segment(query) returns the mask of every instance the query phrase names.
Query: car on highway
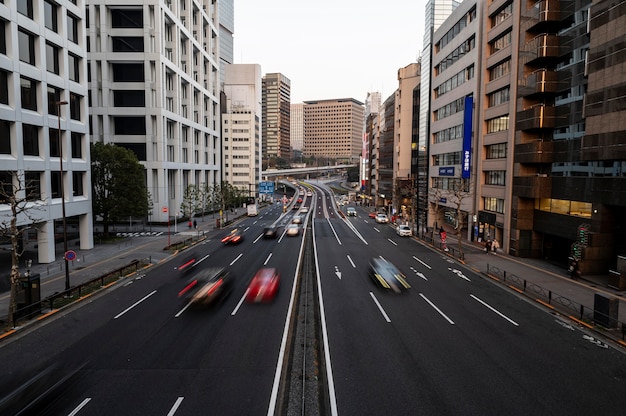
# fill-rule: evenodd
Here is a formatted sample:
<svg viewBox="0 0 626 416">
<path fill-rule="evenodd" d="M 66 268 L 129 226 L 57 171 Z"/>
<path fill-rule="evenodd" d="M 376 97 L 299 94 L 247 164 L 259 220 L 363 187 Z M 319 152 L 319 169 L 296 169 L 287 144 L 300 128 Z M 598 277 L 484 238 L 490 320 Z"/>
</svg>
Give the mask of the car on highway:
<svg viewBox="0 0 626 416">
<path fill-rule="evenodd" d="M 372 281 L 379 286 L 384 289 L 399 293 L 408 290 L 410 286 L 406 279 L 405 275 L 392 263 L 381 257 L 377 257 L 372 259 L 369 264 L 369 275 Z"/>
<path fill-rule="evenodd" d="M 306 195 L 309 197 L 312 196 L 312 191 L 307 191 Z"/>
<path fill-rule="evenodd" d="M 246 301 L 252 303 L 270 302 L 273 301 L 280 287 L 280 272 L 275 268 L 261 268 L 255 274 L 249 284 L 246 293 Z"/>
<path fill-rule="evenodd" d="M 370 218 L 375 219 L 377 215 L 377 212 L 373 211 L 369 213 L 368 216 Z"/>
<path fill-rule="evenodd" d="M 300 228 L 298 224 L 292 224 L 289 224 L 286 229 L 286 235 L 289 236 L 298 236 L 300 232 Z"/>
<path fill-rule="evenodd" d="M 308 207 L 304 206 L 302 206 L 300 210 L 300 213 L 304 214 L 308 213 Z"/>
<path fill-rule="evenodd" d="M 183 259 L 179 264 L 176 269 L 183 274 L 183 275 L 188 273 L 193 267 L 196 264 L 197 260 L 195 256 L 187 256 L 183 258 Z"/>
<path fill-rule="evenodd" d="M 224 244 L 236 244 L 240 243 L 243 239 L 243 233 L 241 230 L 236 228 L 232 230 L 229 234 L 222 238 L 221 242 Z"/>
<path fill-rule="evenodd" d="M 355 216 L 357 215 L 356 210 L 354 207 L 348 207 L 346 211 L 348 217 L 349 216 Z"/>
<path fill-rule="evenodd" d="M 229 270 L 223 267 L 211 267 L 200 271 L 191 278 L 186 286 L 179 293 L 179 298 L 185 298 L 189 301 L 190 305 L 198 307 L 205 306 L 218 302 L 229 294 L 232 289 L 233 283 L 233 278 Z"/>
<path fill-rule="evenodd" d="M 263 238 L 276 238 L 280 233 L 280 227 L 276 225 L 272 224 L 264 228 L 263 234 Z"/>
<path fill-rule="evenodd" d="M 302 224 L 302 216 L 298 215 L 294 215 L 291 222 L 293 223 L 291 224 Z"/>
<path fill-rule="evenodd" d="M 383 213 L 377 213 L 375 219 L 376 223 L 389 223 L 389 219 L 387 215 Z"/>
<path fill-rule="evenodd" d="M 412 236 L 412 231 L 409 225 L 399 225 L 396 231 L 397 235 L 404 237 L 404 236 L 408 237 Z"/>
</svg>

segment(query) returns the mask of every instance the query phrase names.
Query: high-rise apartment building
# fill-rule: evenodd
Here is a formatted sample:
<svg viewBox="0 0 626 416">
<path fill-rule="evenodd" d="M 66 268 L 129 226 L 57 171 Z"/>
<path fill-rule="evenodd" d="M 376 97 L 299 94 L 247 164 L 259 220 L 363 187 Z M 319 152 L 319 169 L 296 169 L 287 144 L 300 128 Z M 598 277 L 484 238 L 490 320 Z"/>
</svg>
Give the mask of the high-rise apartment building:
<svg viewBox="0 0 626 416">
<path fill-rule="evenodd" d="M 250 196 L 255 196 L 261 176 L 261 162 L 260 158 L 262 114 L 261 100 L 262 82 L 261 67 L 257 64 L 232 64 L 225 66 L 224 82 L 224 94 L 226 98 L 225 111 L 222 115 L 222 137 L 223 149 L 222 170 L 223 180 L 238 188 L 247 190 Z"/>
<path fill-rule="evenodd" d="M 54 252 L 56 239 L 64 234 L 63 218 L 65 218 L 68 239 L 78 237 L 81 249 L 93 249 L 93 223 L 91 202 L 90 155 L 87 117 L 88 109 L 86 42 L 84 27 L 85 9 L 83 4 L 70 1 L 6 1 L 0 4 L 0 110 L 0 183 L 3 183 L 5 196 L 0 196 L 0 220 L 4 222 L 12 219 L 11 208 L 6 197 L 17 189 L 17 198 L 25 202 L 27 215 L 17 216 L 17 228 L 24 229 L 36 223 L 35 228 L 23 234 L 23 240 L 36 239 L 39 263 L 50 263 L 63 254 Z"/>
<path fill-rule="evenodd" d="M 362 136 L 364 127 L 364 110 L 363 103 L 351 98 L 333 99 L 304 102 L 304 156 L 313 157 L 327 161 L 331 159 L 339 163 L 358 163 L 362 147 Z"/>
<path fill-rule="evenodd" d="M 262 152 L 264 163 L 271 165 L 272 159 L 281 158 L 288 160 L 290 159 L 290 143 L 291 139 L 290 132 L 290 80 L 282 74 L 278 73 L 267 73 L 263 78 L 262 104 L 263 112 L 263 125 Z"/>
<path fill-rule="evenodd" d="M 156 221 L 167 221 L 169 215 L 178 215 L 185 190 L 190 186 L 212 185 L 220 181 L 220 123 L 219 104 L 220 88 L 218 18 L 218 0 L 185 2 L 149 0 L 133 1 L 117 4 L 104 0 L 89 0 L 87 7 L 89 18 L 87 30 L 91 108 L 90 123 L 93 141 L 115 144 L 132 150 L 146 169 L 147 188 L 155 207 L 152 218 Z"/>
<path fill-rule="evenodd" d="M 219 17 L 218 21 L 219 25 L 219 48 L 220 70 L 220 85 L 223 85 L 224 81 L 224 67 L 225 65 L 234 63 L 234 33 L 235 27 L 234 4 L 234 0 L 220 0 L 218 9 Z"/>
</svg>

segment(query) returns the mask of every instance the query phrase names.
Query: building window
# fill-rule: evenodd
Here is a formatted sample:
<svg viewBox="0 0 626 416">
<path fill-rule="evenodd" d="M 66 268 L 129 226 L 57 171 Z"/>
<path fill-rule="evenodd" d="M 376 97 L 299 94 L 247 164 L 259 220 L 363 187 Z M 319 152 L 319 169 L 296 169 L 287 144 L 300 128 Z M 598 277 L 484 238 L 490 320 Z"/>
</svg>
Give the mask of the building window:
<svg viewBox="0 0 626 416">
<path fill-rule="evenodd" d="M 49 127 L 48 132 L 49 137 L 50 153 L 50 157 L 60 157 L 60 144 L 58 124 L 53 128 Z"/>
<path fill-rule="evenodd" d="M 493 133 L 498 132 L 505 131 L 509 130 L 509 116 L 507 115 L 487 120 L 487 133 Z"/>
<path fill-rule="evenodd" d="M 6 27 L 5 20 L 1 19 L 0 20 L 0 53 L 6 55 L 6 31 L 5 33 Z"/>
<path fill-rule="evenodd" d="M 69 102 L 70 110 L 70 118 L 74 120 L 81 120 L 81 96 L 75 93 L 70 93 L 70 98 Z"/>
<path fill-rule="evenodd" d="M 486 171 L 485 174 L 485 184 L 490 185 L 506 186 L 505 185 L 506 175 L 506 171 L 502 170 L 497 170 L 499 171 Z"/>
<path fill-rule="evenodd" d="M 17 11 L 21 14 L 30 18 L 31 19 L 33 19 L 33 4 L 32 0 L 17 0 Z"/>
<path fill-rule="evenodd" d="M 112 37 L 112 46 L 113 52 L 144 52 L 144 37 L 130 37 Z"/>
<path fill-rule="evenodd" d="M 51 193 L 52 198 L 60 198 L 61 196 L 61 176 L 60 172 L 55 170 L 50 172 L 51 188 Z"/>
<path fill-rule="evenodd" d="M 41 179 L 41 172 L 35 171 L 27 171 L 25 174 L 25 194 L 26 200 L 30 201 L 34 201 L 41 200 L 41 189 L 40 185 Z"/>
<path fill-rule="evenodd" d="M 492 107 L 509 102 L 510 98 L 510 88 L 511 87 L 507 86 L 488 95 L 488 102 L 489 107 Z"/>
<path fill-rule="evenodd" d="M 145 78 L 144 73 L 144 63 L 112 63 L 113 75 L 113 82 L 144 82 Z"/>
<path fill-rule="evenodd" d="M 4 120 L 0 120 L 0 154 L 11 154 L 11 122 Z"/>
<path fill-rule="evenodd" d="M 61 89 L 57 88 L 50 85 L 47 87 L 48 105 L 48 114 L 57 116 L 58 106 L 55 104 L 61 100 Z"/>
<path fill-rule="evenodd" d="M 53 44 L 46 42 L 46 67 L 47 71 L 59 75 L 59 47 Z"/>
<path fill-rule="evenodd" d="M 485 210 L 499 213 L 504 213 L 504 200 L 502 199 L 491 197 L 485 197 L 484 199 L 483 197 L 484 204 L 484 208 Z"/>
<path fill-rule="evenodd" d="M 512 38 L 512 33 L 513 32 L 509 31 L 508 32 L 499 37 L 490 43 L 491 52 L 492 54 L 501 50 L 507 47 L 511 44 Z"/>
<path fill-rule="evenodd" d="M 489 69 L 489 81 L 492 81 L 501 77 L 509 74 L 511 69 L 511 63 L 510 59 L 502 62 Z"/>
<path fill-rule="evenodd" d="M 78 19 L 72 15 L 68 14 L 67 17 L 67 28 L 68 40 L 69 40 L 77 44 L 78 44 Z"/>
<path fill-rule="evenodd" d="M 24 155 L 33 156 L 39 156 L 39 129 L 37 126 L 26 124 L 22 124 L 23 146 L 23 151 Z"/>
<path fill-rule="evenodd" d="M 72 171 L 73 187 L 73 196 L 84 196 L 83 177 L 84 176 L 83 172 L 78 172 L 74 171 L 73 173 Z"/>
<path fill-rule="evenodd" d="M 9 76 L 8 72 L 0 70 L 0 104 L 3 104 L 8 105 L 9 103 L 9 95 L 8 84 Z"/>
<path fill-rule="evenodd" d="M 144 117 L 132 117 L 134 116 L 127 117 L 117 116 L 113 117 L 114 123 L 114 134 L 119 135 L 146 135 L 146 130 L 145 121 Z"/>
<path fill-rule="evenodd" d="M 44 1 L 44 15 L 45 27 L 55 32 L 58 32 L 58 24 L 57 20 L 58 6 L 50 1 Z"/>
<path fill-rule="evenodd" d="M 69 79 L 76 82 L 80 82 L 80 68 L 81 58 L 78 57 L 68 52 L 68 61 Z"/>
<path fill-rule="evenodd" d="M 500 143 L 496 144 L 490 145 L 486 147 L 486 159 L 497 159 L 506 158 L 507 154 L 507 143 Z"/>
<path fill-rule="evenodd" d="M 23 109 L 27 109 L 37 111 L 37 102 L 36 85 L 36 81 L 26 78 L 22 77 L 20 81 L 21 85 L 21 100 Z"/>
<path fill-rule="evenodd" d="M 31 34 L 22 30 L 19 30 L 18 33 L 19 57 L 20 61 L 35 65 L 35 37 Z"/>
<path fill-rule="evenodd" d="M 112 28 L 143 28 L 143 9 L 111 9 Z"/>
<path fill-rule="evenodd" d="M 82 145 L 83 135 L 79 133 L 73 132 L 71 134 L 71 157 L 73 158 L 80 159 L 83 157 L 82 152 Z"/>
<path fill-rule="evenodd" d="M 114 107 L 145 107 L 145 90 L 113 90 L 114 103 Z"/>
</svg>

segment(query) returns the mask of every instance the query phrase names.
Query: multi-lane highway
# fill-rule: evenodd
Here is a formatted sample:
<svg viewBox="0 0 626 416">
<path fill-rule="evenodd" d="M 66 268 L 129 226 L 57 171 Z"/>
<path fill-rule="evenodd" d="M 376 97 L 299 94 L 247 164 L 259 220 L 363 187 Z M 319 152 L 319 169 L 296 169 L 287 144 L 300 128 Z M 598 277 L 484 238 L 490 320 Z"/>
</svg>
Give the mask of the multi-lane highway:
<svg viewBox="0 0 626 416">
<path fill-rule="evenodd" d="M 229 267 L 235 279 L 231 294 L 218 304 L 206 309 L 189 308 L 186 299 L 177 297 L 188 281 L 176 268 L 178 260 L 159 265 L 124 285 L 73 308 L 33 332 L 0 347 L 0 358 L 5 369 L 0 376 L 0 386 L 20 386 L 37 374 L 43 375 L 32 387 L 33 392 L 70 373 L 73 377 L 45 400 L 45 414 L 56 415 L 242 415 L 274 414 L 284 409 L 286 371 L 291 369 L 286 360 L 298 346 L 288 331 L 298 314 L 295 283 L 304 272 L 315 275 L 319 354 L 312 358 L 319 372 L 309 379 L 319 384 L 320 412 L 330 414 L 414 414 L 418 415 L 563 414 L 615 413 L 626 408 L 626 355 L 611 347 L 586 342 L 579 329 L 479 276 L 409 238 L 397 236 L 392 226 L 375 223 L 360 206 L 355 217 L 340 216 L 331 193 L 322 183 L 314 183 L 310 197 L 304 192 L 302 206 L 309 208 L 299 236 L 287 237 L 285 227 L 299 210 L 284 209 L 280 203 L 236 224 L 245 237 L 238 245 L 224 245 L 219 240 L 231 230 L 225 229 L 183 255 L 196 258 L 196 269 L 218 266 Z M 243 301 L 249 279 L 262 267 L 277 267 L 281 273 L 281 289 L 271 304 L 250 304 Z M 373 257 L 382 257 L 398 266 L 412 287 L 404 293 L 390 293 L 376 286 L 368 277 L 368 264 Z M 275 223 L 283 227 L 276 239 L 262 238 L 264 227 Z M 301 260 L 306 249 L 313 257 L 312 265 L 303 266 Z"/>
</svg>

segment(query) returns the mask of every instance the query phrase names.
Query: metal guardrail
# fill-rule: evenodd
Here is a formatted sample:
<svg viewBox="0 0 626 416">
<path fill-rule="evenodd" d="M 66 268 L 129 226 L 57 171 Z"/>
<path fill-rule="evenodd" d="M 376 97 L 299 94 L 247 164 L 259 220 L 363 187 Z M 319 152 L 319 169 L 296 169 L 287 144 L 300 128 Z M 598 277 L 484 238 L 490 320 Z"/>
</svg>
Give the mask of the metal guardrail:
<svg viewBox="0 0 626 416">
<path fill-rule="evenodd" d="M 18 309 L 14 313 L 13 322 L 17 323 L 20 320 L 29 320 L 34 318 L 45 310 L 51 311 L 60 308 L 94 292 L 128 275 L 137 271 L 146 264 L 151 263 L 148 258 L 143 260 L 134 260 L 126 265 L 108 272 L 98 277 L 72 287 L 65 291 L 56 293 L 44 299 Z"/>
<path fill-rule="evenodd" d="M 588 324 L 596 326 L 604 330 L 608 330 L 611 332 L 601 331 L 607 336 L 613 338 L 620 338 L 615 336 L 614 331 L 621 335 L 622 342 L 626 339 L 626 323 L 619 321 L 614 317 L 592 307 L 581 304 L 563 295 L 534 283 L 528 281 L 514 274 L 508 273 L 496 266 L 487 264 L 487 275 L 498 280 L 519 292 L 535 300 L 539 301 L 552 307 L 557 310 Z M 605 326 L 601 324 L 607 322 L 613 325 Z"/>
</svg>

